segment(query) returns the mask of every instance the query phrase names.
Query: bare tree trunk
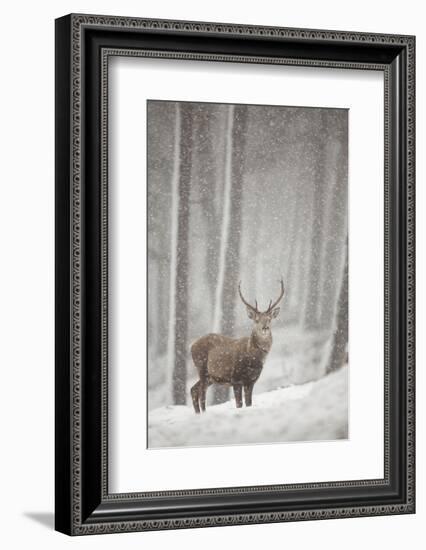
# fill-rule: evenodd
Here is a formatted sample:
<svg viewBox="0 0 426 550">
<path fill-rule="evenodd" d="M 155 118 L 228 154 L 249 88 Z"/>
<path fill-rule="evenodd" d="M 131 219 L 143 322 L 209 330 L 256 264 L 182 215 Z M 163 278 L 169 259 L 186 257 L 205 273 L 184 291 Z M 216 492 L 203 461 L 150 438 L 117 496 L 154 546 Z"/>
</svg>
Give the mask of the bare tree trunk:
<svg viewBox="0 0 426 550">
<path fill-rule="evenodd" d="M 159 324 L 158 347 L 158 356 L 164 356 L 167 352 L 168 335 L 167 331 L 169 315 L 169 309 L 170 305 L 168 299 L 168 289 L 170 284 L 169 279 L 170 275 L 168 267 L 169 267 L 169 262 L 166 255 L 162 255 L 159 261 L 159 293 L 157 307 L 159 311 Z"/>
<path fill-rule="evenodd" d="M 232 138 L 233 132 L 234 106 L 230 105 L 228 108 L 228 112 L 226 129 L 224 175 L 224 189 L 223 191 L 224 201 L 222 213 L 219 259 L 218 271 L 214 307 L 213 326 L 212 331 L 217 333 L 221 331 L 223 314 L 222 308 L 223 302 L 222 298 L 226 273 L 226 259 L 228 244 L 231 209 L 231 204 L 232 168 Z"/>
<path fill-rule="evenodd" d="M 158 355 L 159 344 L 158 337 L 161 331 L 160 327 L 158 302 L 159 290 L 159 274 L 158 261 L 157 259 L 153 259 L 151 254 L 151 262 L 149 272 L 149 276 L 152 277 L 150 284 L 150 291 L 148 294 L 148 308 L 149 313 L 148 318 L 148 339 L 150 351 L 150 355 Z"/>
<path fill-rule="evenodd" d="M 259 253 L 260 247 L 259 239 L 261 231 L 261 216 L 259 216 L 259 212 L 261 203 L 258 199 L 255 188 L 250 189 L 248 192 L 253 194 L 257 208 L 251 207 L 248 213 L 250 219 L 250 223 L 247 223 L 246 238 L 244 274 L 241 278 L 244 277 L 243 284 L 244 287 L 251 290 L 256 296 L 257 292 L 257 286 L 258 266 L 259 268 L 261 258 Z M 245 208 L 250 208 L 248 204 Z"/>
<path fill-rule="evenodd" d="M 305 321 L 309 288 L 309 282 L 311 259 L 312 226 L 313 214 L 313 187 L 310 180 L 305 176 L 302 180 L 303 184 L 299 185 L 296 201 L 295 225 L 293 235 L 293 245 L 290 251 L 289 262 L 290 266 L 288 285 L 289 289 L 288 300 L 288 305 L 291 316 L 297 324 L 304 325 Z M 306 154 L 311 154 L 310 148 Z"/>
<path fill-rule="evenodd" d="M 286 303 L 288 319 L 304 326 L 309 282 L 312 234 L 313 206 L 313 192 L 314 184 L 312 172 L 312 160 L 315 156 L 310 134 L 305 130 L 301 130 L 298 126 L 300 132 L 299 137 L 303 138 L 302 143 L 295 148 L 296 158 L 303 158 L 305 162 L 297 167 L 295 174 L 296 183 L 291 186 L 295 187 L 293 191 L 294 196 L 291 214 L 292 218 L 289 234 L 290 242 L 287 255 L 287 263 L 285 270 L 287 285 L 287 293 Z"/>
<path fill-rule="evenodd" d="M 231 132 L 231 167 L 229 193 L 227 199 L 229 203 L 228 208 L 227 243 L 224 270 L 223 285 L 221 299 L 222 305 L 221 332 L 230 336 L 235 336 L 235 308 L 240 267 L 240 249 L 242 218 L 242 191 L 244 156 L 248 114 L 246 106 L 238 105 L 233 107 L 233 120 Z M 229 400 L 229 388 L 225 386 L 215 386 L 213 392 L 213 403 L 220 403 Z"/>
<path fill-rule="evenodd" d="M 254 288 L 254 294 L 257 299 L 262 295 L 262 290 L 264 286 L 264 266 L 262 254 L 264 243 L 264 235 L 265 231 L 264 222 L 264 202 L 259 199 L 254 217 L 256 215 L 256 222 L 253 226 L 255 234 L 255 237 L 253 241 L 253 246 L 256 250 L 256 263 L 254 267 L 254 277 L 255 281 Z"/>
<path fill-rule="evenodd" d="M 226 272 L 224 290 L 222 297 L 222 301 L 223 321 L 222 326 L 225 334 L 235 335 L 235 308 L 240 270 L 240 248 L 242 217 L 242 192 L 243 176 L 244 156 L 247 122 L 247 106 L 235 106 L 234 117 L 233 136 L 232 175 L 232 183 L 230 196 L 231 202 L 230 222 L 229 229 L 228 248 L 226 258 Z"/>
<path fill-rule="evenodd" d="M 148 257 L 149 313 L 147 322 L 152 323 L 153 336 L 149 340 L 150 351 L 157 358 L 166 356 L 168 349 L 168 340 L 170 272 L 169 264 L 171 238 L 160 213 L 169 211 L 171 195 L 170 183 L 173 178 L 172 170 L 175 164 L 173 155 L 169 158 L 164 156 L 155 141 L 156 129 L 170 126 L 170 122 L 176 126 L 176 108 L 171 104 L 161 110 L 155 102 L 148 102 L 148 144 L 147 164 L 149 183 L 147 211 L 148 221 Z M 168 146 L 172 145 L 175 140 L 174 132 L 170 132 L 167 138 Z M 157 168 L 161 157 L 161 171 Z"/>
<path fill-rule="evenodd" d="M 158 357 L 164 355 L 167 350 L 168 332 L 168 282 L 168 257 L 164 252 L 166 245 L 163 238 L 163 234 L 159 231 L 161 238 L 158 239 L 162 250 L 160 251 L 156 248 L 148 248 L 149 260 L 148 278 L 149 280 L 149 293 L 148 297 L 149 311 L 148 319 L 149 341 L 150 350 Z M 150 231 L 155 231 L 155 229 L 150 229 Z"/>
<path fill-rule="evenodd" d="M 206 225 L 206 277 L 210 293 L 212 312 L 214 309 L 214 303 L 218 271 L 218 267 L 220 243 L 220 236 L 218 233 L 219 213 L 217 211 L 217 203 L 216 199 L 217 187 L 217 173 L 214 156 L 212 126 L 209 111 L 203 107 L 197 114 L 196 121 L 197 119 L 197 177 L 200 193 L 200 201 Z"/>
<path fill-rule="evenodd" d="M 300 266 L 301 268 L 301 241 L 303 237 L 306 219 L 303 215 L 301 207 L 304 198 L 303 194 L 304 188 L 296 188 L 294 191 L 294 197 L 293 208 L 291 214 L 291 222 L 288 233 L 284 238 L 289 241 L 284 269 L 285 269 L 285 281 L 288 293 L 286 298 L 287 304 L 287 316 L 290 312 L 290 317 L 294 318 L 293 312 L 300 312 L 301 308 L 298 302 L 301 291 L 300 285 L 301 281 Z"/>
<path fill-rule="evenodd" d="M 335 331 L 334 329 L 332 348 L 326 370 L 327 374 L 339 368 L 345 364 L 347 360 L 348 328 L 348 247 L 346 243 L 345 261 L 342 275 L 342 279 L 336 311 Z"/>
<path fill-rule="evenodd" d="M 331 155 L 329 198 L 329 206 L 326 224 L 326 238 L 324 244 L 322 279 L 321 283 L 322 293 L 320 317 L 322 327 L 331 328 L 334 320 L 333 318 L 339 291 L 336 287 L 336 283 L 344 267 L 346 250 L 347 228 L 347 203 L 348 197 L 347 178 L 347 142 L 342 139 L 341 133 L 346 133 L 346 120 L 334 123 L 337 140 L 332 144 Z"/>
<path fill-rule="evenodd" d="M 288 194 L 288 203 L 292 205 L 290 209 L 290 214 L 286 215 L 282 225 L 282 234 L 281 232 L 282 243 L 279 255 L 280 274 L 284 277 L 284 281 L 288 282 L 290 271 L 290 265 L 291 257 L 294 253 L 294 247 L 295 241 L 292 237 L 294 234 L 296 225 L 297 213 L 297 190 L 291 185 Z"/>
<path fill-rule="evenodd" d="M 171 238 L 175 239 L 171 265 L 171 296 L 175 306 L 171 308 L 172 324 L 173 352 L 174 360 L 172 382 L 173 404 L 186 404 L 186 398 L 187 360 L 188 280 L 189 210 L 192 157 L 192 137 L 193 117 L 191 104 L 177 104 L 177 120 L 176 124 L 177 140 L 176 145 L 177 163 L 175 172 L 176 180 L 174 184 L 176 188 L 174 194 L 174 212 L 175 220 Z M 172 234 L 176 230 L 176 234 Z"/>
<path fill-rule="evenodd" d="M 324 135 L 325 131 L 325 115 L 321 112 L 318 133 L 318 139 L 316 145 L 318 149 L 314 183 L 312 213 L 311 254 L 309 273 L 309 280 L 306 301 L 305 326 L 309 329 L 317 329 L 319 322 L 320 300 L 321 261 L 323 236 L 324 206 L 325 188 L 327 184 L 325 166 L 326 156 Z"/>
</svg>

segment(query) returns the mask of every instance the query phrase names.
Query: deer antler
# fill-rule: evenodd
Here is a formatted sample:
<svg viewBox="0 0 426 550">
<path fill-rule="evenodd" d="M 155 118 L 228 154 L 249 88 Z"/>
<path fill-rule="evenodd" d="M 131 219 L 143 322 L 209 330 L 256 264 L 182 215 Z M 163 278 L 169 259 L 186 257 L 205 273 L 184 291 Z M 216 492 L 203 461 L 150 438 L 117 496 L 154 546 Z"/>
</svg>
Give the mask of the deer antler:
<svg viewBox="0 0 426 550">
<path fill-rule="evenodd" d="M 257 302 L 255 299 L 255 307 L 248 303 L 244 298 L 241 291 L 241 282 L 240 280 L 238 287 L 239 294 L 242 301 L 246 306 L 247 307 L 256 313 L 260 313 L 259 312 L 257 304 Z"/>
<path fill-rule="evenodd" d="M 283 279 L 281 277 L 280 285 L 281 283 L 281 290 L 280 295 L 276 301 L 273 304 L 271 299 L 270 304 L 268 308 L 265 313 L 269 313 L 271 311 L 276 307 L 283 297 L 284 295 L 285 290 L 284 287 Z"/>
</svg>

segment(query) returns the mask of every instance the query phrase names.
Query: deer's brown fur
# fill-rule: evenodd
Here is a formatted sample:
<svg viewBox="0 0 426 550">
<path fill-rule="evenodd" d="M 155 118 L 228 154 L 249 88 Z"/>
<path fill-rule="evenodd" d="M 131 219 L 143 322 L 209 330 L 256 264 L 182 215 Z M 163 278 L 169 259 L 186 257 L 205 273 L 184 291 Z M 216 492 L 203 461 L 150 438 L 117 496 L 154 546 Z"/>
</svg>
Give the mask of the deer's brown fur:
<svg viewBox="0 0 426 550">
<path fill-rule="evenodd" d="M 244 388 L 244 398 L 246 406 L 251 406 L 253 387 L 260 375 L 266 358 L 272 346 L 271 321 L 279 314 L 279 308 L 275 308 L 284 295 L 284 286 L 281 280 L 281 294 L 274 304 L 271 303 L 265 312 L 260 312 L 257 307 L 257 301 L 255 307 L 251 306 L 243 297 L 239 286 L 240 297 L 247 308 L 248 317 L 253 320 L 254 325 L 250 336 L 237 339 L 217 334 L 209 334 L 198 339 L 191 347 L 192 358 L 199 375 L 199 380 L 191 389 L 191 395 L 195 412 L 204 411 L 206 406 L 206 392 L 208 387 L 214 383 L 231 386 L 233 387 L 237 408 L 242 407 L 243 403 L 242 394 Z"/>
</svg>

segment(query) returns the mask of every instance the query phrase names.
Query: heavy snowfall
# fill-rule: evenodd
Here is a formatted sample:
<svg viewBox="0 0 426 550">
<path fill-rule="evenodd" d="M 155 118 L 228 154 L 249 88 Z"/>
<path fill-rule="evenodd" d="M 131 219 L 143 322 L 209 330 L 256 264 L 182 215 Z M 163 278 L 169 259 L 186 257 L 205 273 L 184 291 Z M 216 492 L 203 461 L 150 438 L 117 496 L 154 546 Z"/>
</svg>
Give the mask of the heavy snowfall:
<svg viewBox="0 0 426 550">
<path fill-rule="evenodd" d="M 163 447 L 299 441 L 346 438 L 348 433 L 348 246 L 347 215 L 348 111 L 343 109 L 148 101 L 148 446 Z M 278 294 L 281 277 L 286 288 L 279 315 L 271 324 L 273 343 L 253 392 L 253 406 L 236 409 L 232 388 L 214 384 L 207 390 L 207 412 L 195 415 L 189 389 L 199 379 L 190 355 L 191 343 L 205 334 L 216 333 L 238 338 L 250 335 L 253 325 L 237 292 L 240 280 L 246 298 L 263 310 Z"/>
</svg>

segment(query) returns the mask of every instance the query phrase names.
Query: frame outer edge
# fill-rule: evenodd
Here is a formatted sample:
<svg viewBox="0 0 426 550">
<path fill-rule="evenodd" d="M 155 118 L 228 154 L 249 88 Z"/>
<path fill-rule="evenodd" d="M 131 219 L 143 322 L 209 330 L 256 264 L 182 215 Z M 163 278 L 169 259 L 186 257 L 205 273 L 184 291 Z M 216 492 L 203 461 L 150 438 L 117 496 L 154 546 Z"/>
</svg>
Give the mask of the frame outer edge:
<svg viewBox="0 0 426 550">
<path fill-rule="evenodd" d="M 71 534 L 71 448 L 70 444 L 71 428 L 70 385 L 71 368 L 70 357 L 70 303 L 71 297 L 70 274 L 70 240 L 71 236 L 70 217 L 70 180 L 71 176 L 70 153 L 70 135 L 71 115 L 70 108 L 71 86 L 71 18 L 67 16 L 55 21 L 55 198 L 55 373 L 55 529 L 64 533 Z"/>
<path fill-rule="evenodd" d="M 104 16 L 80 15 L 73 14 L 68 17 L 71 24 L 71 94 L 72 136 L 71 151 L 72 155 L 71 254 L 72 295 L 71 305 L 72 309 L 71 356 L 72 360 L 71 387 L 72 396 L 71 440 L 72 464 L 71 468 L 72 486 L 70 491 L 72 502 L 71 534 L 94 534 L 142 530 L 173 529 L 206 526 L 257 523 L 364 516 L 414 512 L 414 423 L 408 431 L 408 447 L 413 453 L 408 455 L 407 470 L 408 479 L 407 490 L 407 503 L 398 505 L 374 506 L 292 512 L 259 513 L 172 520 L 156 520 L 92 524 L 82 524 L 81 513 L 80 463 L 81 459 L 80 432 L 81 322 L 81 156 L 81 34 L 83 26 L 118 27 L 124 30 L 137 29 L 168 30 L 199 33 L 217 33 L 240 36 L 245 35 L 256 37 L 280 37 L 326 41 L 385 44 L 399 46 L 408 49 L 407 71 L 408 75 L 407 96 L 408 120 L 407 144 L 408 170 L 407 200 L 412 209 L 412 215 L 407 217 L 407 250 L 414 254 L 414 54 L 415 37 L 407 36 L 300 29 L 287 29 L 276 27 L 264 27 L 180 21 L 154 20 Z M 407 279 L 413 283 L 407 285 L 408 324 L 406 328 L 408 344 L 407 355 L 407 383 L 409 392 L 407 422 L 414 422 L 414 255 L 407 265 Z"/>
<path fill-rule="evenodd" d="M 416 303 L 415 288 L 415 249 L 416 245 L 415 228 L 415 198 L 416 128 L 415 124 L 416 100 L 415 74 L 416 52 L 416 38 L 412 35 L 407 44 L 407 131 L 406 142 L 407 154 L 407 187 L 406 191 L 407 197 L 407 222 L 406 226 L 407 250 L 407 287 L 406 306 L 407 324 L 406 328 L 407 336 L 407 396 L 407 505 L 411 513 L 415 513 L 416 508 L 415 481 L 416 477 L 415 448 L 415 363 L 416 359 L 415 344 L 415 307 Z"/>
</svg>

